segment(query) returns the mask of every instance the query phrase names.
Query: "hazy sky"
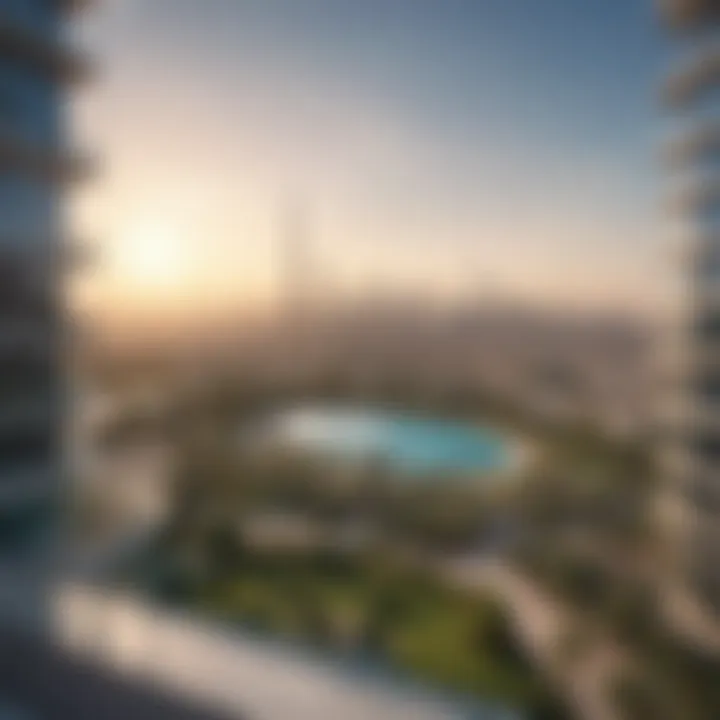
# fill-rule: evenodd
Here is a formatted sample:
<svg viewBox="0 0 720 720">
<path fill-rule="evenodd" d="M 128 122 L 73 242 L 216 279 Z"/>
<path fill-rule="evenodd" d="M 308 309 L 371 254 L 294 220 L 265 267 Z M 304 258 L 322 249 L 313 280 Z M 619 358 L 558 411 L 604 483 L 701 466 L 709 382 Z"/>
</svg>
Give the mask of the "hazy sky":
<svg viewBox="0 0 720 720">
<path fill-rule="evenodd" d="M 105 249 L 105 266 L 94 274 L 91 296 L 110 304 L 183 307 L 219 306 L 240 300 L 250 307 L 260 306 L 273 290 L 288 206 L 301 216 L 318 265 L 340 285 L 350 287 L 373 281 L 399 286 L 418 285 L 444 292 L 492 289 L 548 302 L 656 306 L 667 262 L 656 219 L 661 173 L 657 160 L 656 89 L 669 57 L 648 0 L 188 0 L 109 0 L 82 27 L 81 39 L 99 59 L 100 78 L 78 103 L 78 134 L 101 156 L 101 176 L 77 202 L 77 231 L 98 240 Z"/>
</svg>

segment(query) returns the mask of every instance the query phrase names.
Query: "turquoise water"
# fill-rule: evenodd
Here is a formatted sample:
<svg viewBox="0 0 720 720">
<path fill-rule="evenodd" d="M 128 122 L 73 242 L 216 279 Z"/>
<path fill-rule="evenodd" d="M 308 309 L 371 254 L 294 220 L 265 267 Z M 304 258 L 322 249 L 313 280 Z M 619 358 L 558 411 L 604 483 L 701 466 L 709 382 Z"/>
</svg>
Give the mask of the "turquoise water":
<svg viewBox="0 0 720 720">
<path fill-rule="evenodd" d="M 428 419 L 401 413 L 361 408 L 302 407 L 286 410 L 275 416 L 272 422 L 273 434 L 283 442 L 311 451 L 352 459 L 363 460 L 378 459 L 403 472 L 414 474 L 430 474 L 436 472 L 464 473 L 498 471 L 508 467 L 510 456 L 509 442 L 502 435 L 490 429 L 468 424 L 435 419 Z"/>
</svg>

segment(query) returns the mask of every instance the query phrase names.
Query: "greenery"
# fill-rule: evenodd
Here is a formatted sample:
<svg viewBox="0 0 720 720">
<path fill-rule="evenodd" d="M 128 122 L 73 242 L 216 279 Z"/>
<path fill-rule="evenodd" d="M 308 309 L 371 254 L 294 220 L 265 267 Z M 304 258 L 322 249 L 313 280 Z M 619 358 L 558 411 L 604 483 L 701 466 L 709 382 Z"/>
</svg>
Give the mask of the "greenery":
<svg viewBox="0 0 720 720">
<path fill-rule="evenodd" d="M 177 447 L 170 520 L 155 550 L 130 569 L 132 575 L 161 598 L 230 622 L 328 648 L 360 655 L 436 685 L 525 709 L 531 719 L 554 720 L 565 716 L 515 642 L 501 608 L 490 600 L 453 590 L 422 571 L 404 555 L 403 549 L 439 554 L 476 548 L 504 514 L 508 498 L 475 483 L 429 480 L 425 483 L 402 483 L 380 464 L 349 473 L 310 457 L 239 447 L 236 434 L 247 418 L 251 427 L 259 414 L 288 399 L 285 395 L 237 386 L 182 398 L 167 427 Z M 324 551 L 260 552 L 247 543 L 243 532 L 244 520 L 266 511 L 290 513 L 320 523 L 371 522 L 376 529 L 373 541 L 359 552 L 340 554 L 329 545 Z"/>
<path fill-rule="evenodd" d="M 434 554 L 477 549 L 499 527 L 513 530 L 494 552 L 502 552 L 580 611 L 592 628 L 601 627 L 634 647 L 642 647 L 652 633 L 647 627 L 648 600 L 643 586 L 627 583 L 614 560 L 640 553 L 649 541 L 648 506 L 656 485 L 648 448 L 641 443 L 617 442 L 591 428 L 548 425 L 487 392 L 426 392 L 399 378 L 370 390 L 356 390 L 339 375 L 312 386 L 292 387 L 243 383 L 230 377 L 178 398 L 162 429 L 178 448 L 170 522 L 154 557 L 146 558 L 140 575 L 159 595 L 226 620 L 329 647 L 368 654 L 431 682 L 530 709 L 535 719 L 561 716 L 512 638 L 501 610 L 493 602 L 445 588 L 399 558 L 401 547 Z M 260 414 L 307 398 L 371 402 L 377 405 L 456 419 L 490 422 L 532 439 L 540 453 L 523 477 L 496 494 L 478 484 L 449 482 L 401 483 L 381 464 L 350 473 L 308 457 L 238 449 L 237 432 L 246 425 L 251 428 Z M 376 529 L 375 541 L 358 553 L 258 553 L 243 541 L 243 520 L 266 511 L 286 512 L 320 523 L 372 522 Z M 594 639 L 580 627 L 565 649 L 568 659 Z M 640 704 L 639 690 L 617 690 L 624 705 Z"/>
<path fill-rule="evenodd" d="M 403 483 L 381 465 L 367 466 L 353 470 L 339 467 L 299 454 L 240 447 L 232 435 L 225 437 L 223 431 L 210 425 L 183 437 L 177 455 L 174 476 L 170 533 L 202 546 L 204 530 L 217 526 L 237 524 L 243 517 L 265 511 L 279 511 L 299 515 L 317 523 L 342 525 L 356 521 L 370 523 L 381 537 L 412 544 L 417 548 L 436 551 L 451 551 L 474 547 L 492 530 L 504 500 L 479 484 L 470 482 L 441 482 L 431 477 L 424 483 Z"/>
<path fill-rule="evenodd" d="M 527 710 L 529 718 L 559 719 L 564 716 L 517 645 L 502 610 L 494 601 L 450 589 L 420 570 L 412 568 L 386 551 L 351 557 L 328 551 L 302 555 L 277 553 L 269 555 L 246 552 L 238 542 L 228 536 L 216 538 L 213 573 L 195 573 L 191 564 L 176 564 L 174 577 L 157 575 L 156 569 L 174 566 L 167 555 L 144 566 L 157 594 L 167 601 L 179 601 L 215 618 L 336 651 L 347 652 L 435 685 Z"/>
<path fill-rule="evenodd" d="M 628 720 L 652 717 L 661 720 L 716 720 L 720 715 L 720 659 L 691 644 L 685 644 L 678 639 L 665 624 L 652 605 L 647 605 L 643 614 L 638 607 L 635 617 L 638 621 L 632 634 L 632 647 L 636 657 L 636 672 L 620 680 L 615 690 L 618 703 Z M 651 715 L 643 714 L 653 707 L 655 713 Z"/>
</svg>

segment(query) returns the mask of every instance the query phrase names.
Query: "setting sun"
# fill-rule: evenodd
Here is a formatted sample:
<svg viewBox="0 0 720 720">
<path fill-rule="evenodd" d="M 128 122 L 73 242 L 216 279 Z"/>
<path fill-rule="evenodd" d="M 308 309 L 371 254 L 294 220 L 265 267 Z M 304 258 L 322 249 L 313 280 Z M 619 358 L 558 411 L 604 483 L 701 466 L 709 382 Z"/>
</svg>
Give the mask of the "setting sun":
<svg viewBox="0 0 720 720">
<path fill-rule="evenodd" d="M 128 227 L 119 234 L 118 241 L 110 255 L 110 261 L 113 273 L 122 281 L 130 284 L 157 287 L 177 284 L 187 276 L 189 265 L 186 245 L 182 239 L 182 234 L 167 223 L 154 222 L 139 222 Z"/>
</svg>

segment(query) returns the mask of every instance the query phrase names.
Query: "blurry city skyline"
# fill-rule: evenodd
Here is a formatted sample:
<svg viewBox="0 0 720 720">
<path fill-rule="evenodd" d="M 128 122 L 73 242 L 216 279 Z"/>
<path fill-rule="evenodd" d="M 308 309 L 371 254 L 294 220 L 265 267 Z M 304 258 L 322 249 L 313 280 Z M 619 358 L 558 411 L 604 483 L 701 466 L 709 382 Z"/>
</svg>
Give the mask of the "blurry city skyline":
<svg viewBox="0 0 720 720">
<path fill-rule="evenodd" d="M 660 232 L 657 169 L 657 88 L 668 57 L 660 29 L 647 3 L 505 2 L 501 0 L 367 0 L 118 0 L 102 4 L 79 32 L 100 60 L 101 82 L 77 104 L 78 133 L 99 149 L 102 171 L 98 182 L 79 198 L 72 218 L 78 235 L 99 245 L 99 264 L 81 284 L 81 301 L 107 318 L 157 320 L 233 312 L 262 313 L 276 301 L 284 273 L 282 219 L 289 202 L 302 208 L 305 240 L 328 292 L 351 293 L 379 287 L 451 298 L 497 295 L 544 306 L 656 315 L 665 309 L 672 263 Z"/>
</svg>

